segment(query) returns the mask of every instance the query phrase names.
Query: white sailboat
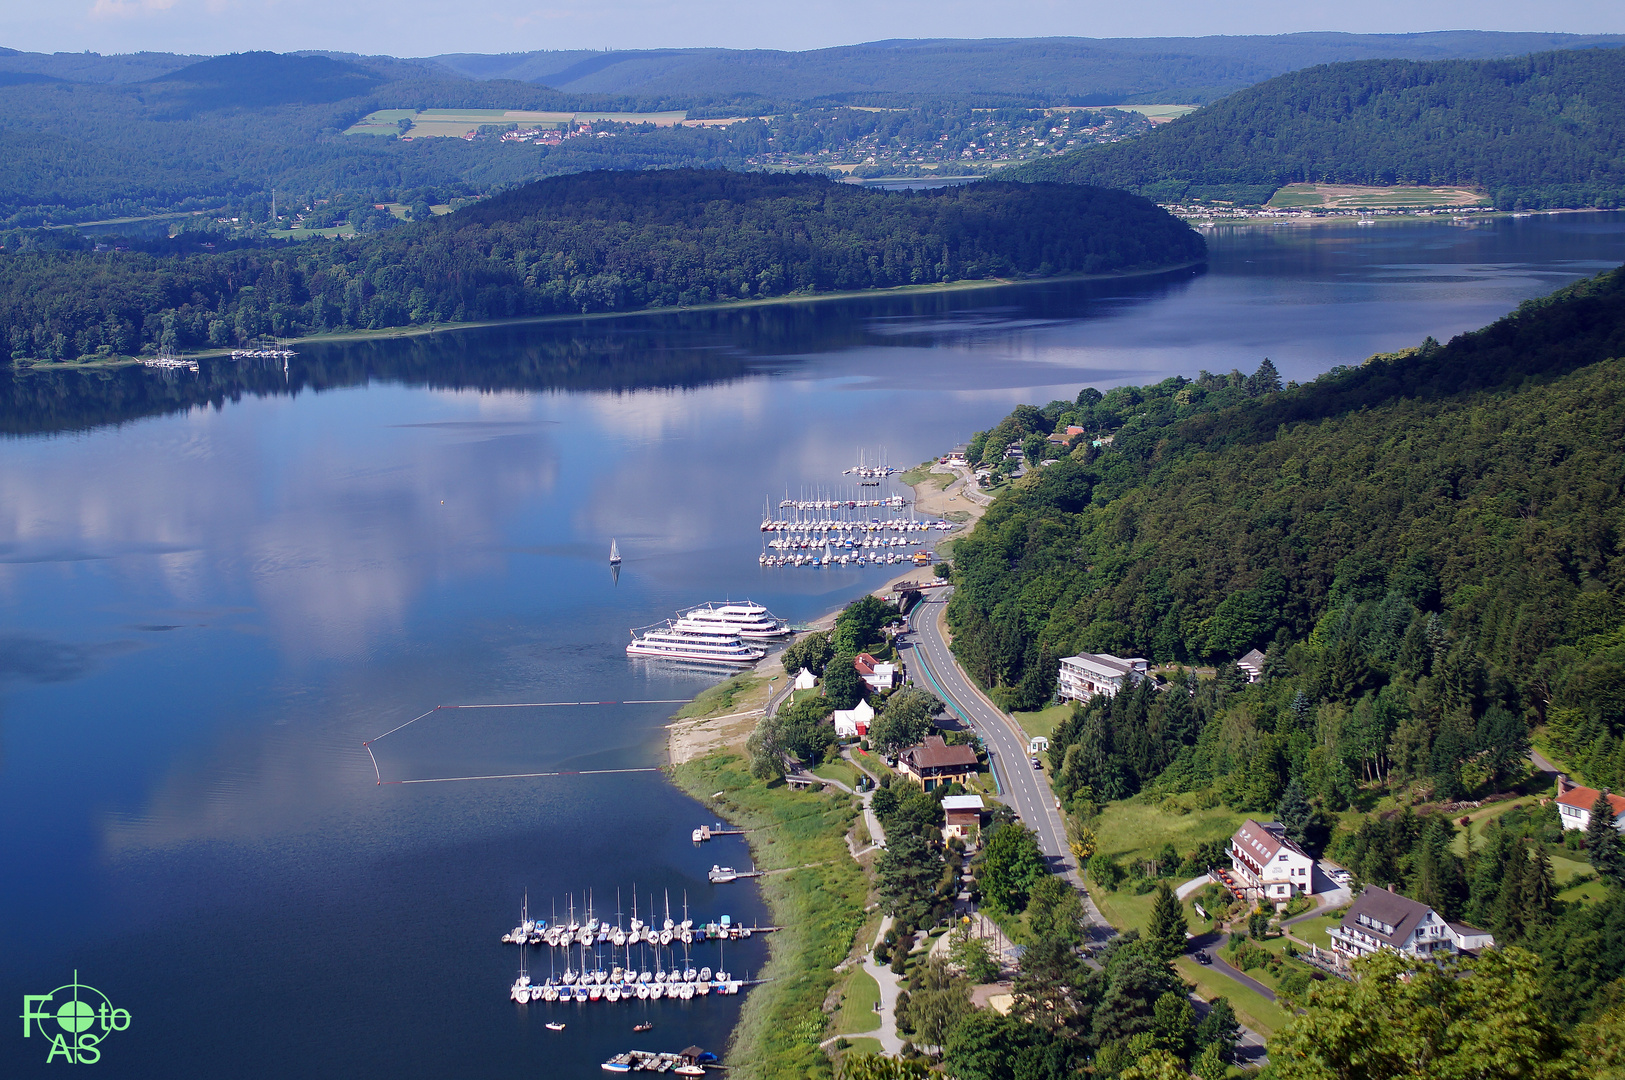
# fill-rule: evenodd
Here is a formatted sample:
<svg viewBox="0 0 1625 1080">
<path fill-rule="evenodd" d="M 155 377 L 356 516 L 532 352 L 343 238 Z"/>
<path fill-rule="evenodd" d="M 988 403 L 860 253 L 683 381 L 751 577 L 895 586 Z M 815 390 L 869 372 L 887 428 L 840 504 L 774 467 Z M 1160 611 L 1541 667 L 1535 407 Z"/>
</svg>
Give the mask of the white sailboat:
<svg viewBox="0 0 1625 1080">
<path fill-rule="evenodd" d="M 609 562 L 610 566 L 617 566 L 621 564 L 622 560 L 615 538 L 612 538 Z"/>
</svg>

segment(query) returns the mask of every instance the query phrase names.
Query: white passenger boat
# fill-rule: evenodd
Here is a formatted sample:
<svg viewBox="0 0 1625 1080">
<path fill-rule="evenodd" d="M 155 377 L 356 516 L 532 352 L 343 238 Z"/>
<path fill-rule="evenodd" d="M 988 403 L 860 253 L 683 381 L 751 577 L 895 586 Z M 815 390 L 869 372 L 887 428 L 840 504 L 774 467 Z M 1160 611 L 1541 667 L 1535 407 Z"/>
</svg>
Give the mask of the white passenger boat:
<svg viewBox="0 0 1625 1080">
<path fill-rule="evenodd" d="M 764 607 L 748 602 L 707 603 L 680 613 L 683 618 L 712 628 L 730 630 L 742 639 L 774 639 L 783 637 L 792 631 L 787 623 L 775 617 Z"/>
<path fill-rule="evenodd" d="M 737 666 L 753 665 L 767 654 L 763 647 L 745 644 L 735 631 L 708 625 L 686 617 L 652 628 L 646 628 L 640 637 L 637 630 L 632 631 L 632 640 L 626 648 L 628 655 Z"/>
</svg>

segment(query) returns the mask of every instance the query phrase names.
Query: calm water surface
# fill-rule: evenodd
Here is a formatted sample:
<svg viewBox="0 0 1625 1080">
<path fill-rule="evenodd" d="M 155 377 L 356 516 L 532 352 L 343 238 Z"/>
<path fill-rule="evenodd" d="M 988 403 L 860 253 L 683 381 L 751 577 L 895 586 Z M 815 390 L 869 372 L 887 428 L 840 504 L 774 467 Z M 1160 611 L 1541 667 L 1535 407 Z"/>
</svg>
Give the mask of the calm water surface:
<svg viewBox="0 0 1625 1080">
<path fill-rule="evenodd" d="M 623 1048 L 724 1047 L 741 999 L 569 1008 L 565 1033 L 543 1030 L 550 1008 L 508 1002 L 518 953 L 499 943 L 527 889 L 533 915 L 590 892 L 600 913 L 686 897 L 696 917 L 766 918 L 753 887 L 708 885 L 707 867 L 748 858 L 737 842 L 688 843 L 705 811 L 652 773 L 380 787 L 363 742 L 440 703 L 686 698 L 705 677 L 627 662 L 626 632 L 698 600 L 750 596 L 794 620 L 810 619 L 882 579 L 885 571 L 758 569 L 762 501 L 805 484 L 833 483 L 863 445 L 905 465 L 942 451 L 1021 403 L 1073 396 L 1079 388 L 1275 362 L 1287 379 L 1483 325 L 1523 300 L 1625 260 L 1625 216 L 1577 215 L 1492 222 L 1215 230 L 1208 271 L 1112 285 L 1059 285 L 452 334 L 400 342 L 306 346 L 288 367 L 207 364 L 200 374 L 30 377 L 0 385 L 0 635 L 0 996 L 12 1004 L 80 976 L 134 1014 L 131 1029 L 105 1042 L 101 1074 L 131 1078 L 226 1072 L 241 1077 L 596 1076 L 601 1059 Z M 660 765 L 669 704 L 440 713 L 376 744 L 379 773 L 389 779 Z M 11 1026 L 0 1040 L 0 1075 L 46 1076 L 46 1045 Z M 757 940 L 728 954 L 736 974 L 761 967 Z M 627 558 L 617 583 L 604 563 L 611 535 Z M 635 1040 L 628 1028 L 647 1011 L 656 1030 Z"/>
</svg>

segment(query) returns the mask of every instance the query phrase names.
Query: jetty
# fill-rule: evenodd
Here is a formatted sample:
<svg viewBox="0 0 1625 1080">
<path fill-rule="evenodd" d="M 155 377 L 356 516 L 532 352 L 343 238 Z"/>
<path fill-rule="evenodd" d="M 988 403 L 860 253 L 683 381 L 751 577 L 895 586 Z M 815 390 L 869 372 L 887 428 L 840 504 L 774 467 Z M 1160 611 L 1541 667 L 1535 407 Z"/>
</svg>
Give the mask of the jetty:
<svg viewBox="0 0 1625 1080">
<path fill-rule="evenodd" d="M 737 835 L 744 835 L 747 830 L 735 828 L 727 828 L 719 826 L 702 826 L 693 830 L 692 839 L 694 843 L 705 842 L 715 837 Z"/>
<path fill-rule="evenodd" d="M 717 1057 L 713 1054 L 692 1046 L 679 1053 L 632 1050 L 618 1054 L 605 1061 L 601 1067 L 606 1072 L 650 1071 L 664 1073 L 669 1072 L 678 1076 L 704 1076 L 708 1065 L 716 1068 Z"/>
<path fill-rule="evenodd" d="M 708 873 L 708 879 L 713 883 L 725 883 L 762 876 L 766 872 L 753 870 L 747 871 L 739 871 L 731 867 L 725 867 L 718 865 L 714 865 Z M 749 936 L 748 932 L 742 936 Z"/>
</svg>

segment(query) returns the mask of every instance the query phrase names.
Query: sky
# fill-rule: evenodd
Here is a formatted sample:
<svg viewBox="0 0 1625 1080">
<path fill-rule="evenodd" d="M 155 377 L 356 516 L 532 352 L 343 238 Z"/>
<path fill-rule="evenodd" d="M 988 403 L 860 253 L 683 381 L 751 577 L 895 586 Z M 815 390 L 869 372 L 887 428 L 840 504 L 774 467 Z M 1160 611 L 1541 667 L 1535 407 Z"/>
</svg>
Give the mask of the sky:
<svg viewBox="0 0 1625 1080">
<path fill-rule="evenodd" d="M 456 52 L 502 53 L 547 49 L 657 48 L 699 46 L 801 50 L 893 38 L 1188 36 L 1215 34 L 1272 34 L 1316 30 L 1382 33 L 1459 29 L 1600 33 L 1625 33 L 1625 4 L 1612 0 L 1382 0 L 1342 5 L 1303 4 L 1300 0 L 1250 0 L 1218 5 L 1208 0 L 1143 0 L 1134 4 L 1045 0 L 809 0 L 793 4 L 755 0 L 551 0 L 216 0 L 0 0 L 0 45 L 25 51 L 170 52 L 213 54 L 254 49 L 283 51 L 317 49 L 411 57 Z"/>
</svg>

